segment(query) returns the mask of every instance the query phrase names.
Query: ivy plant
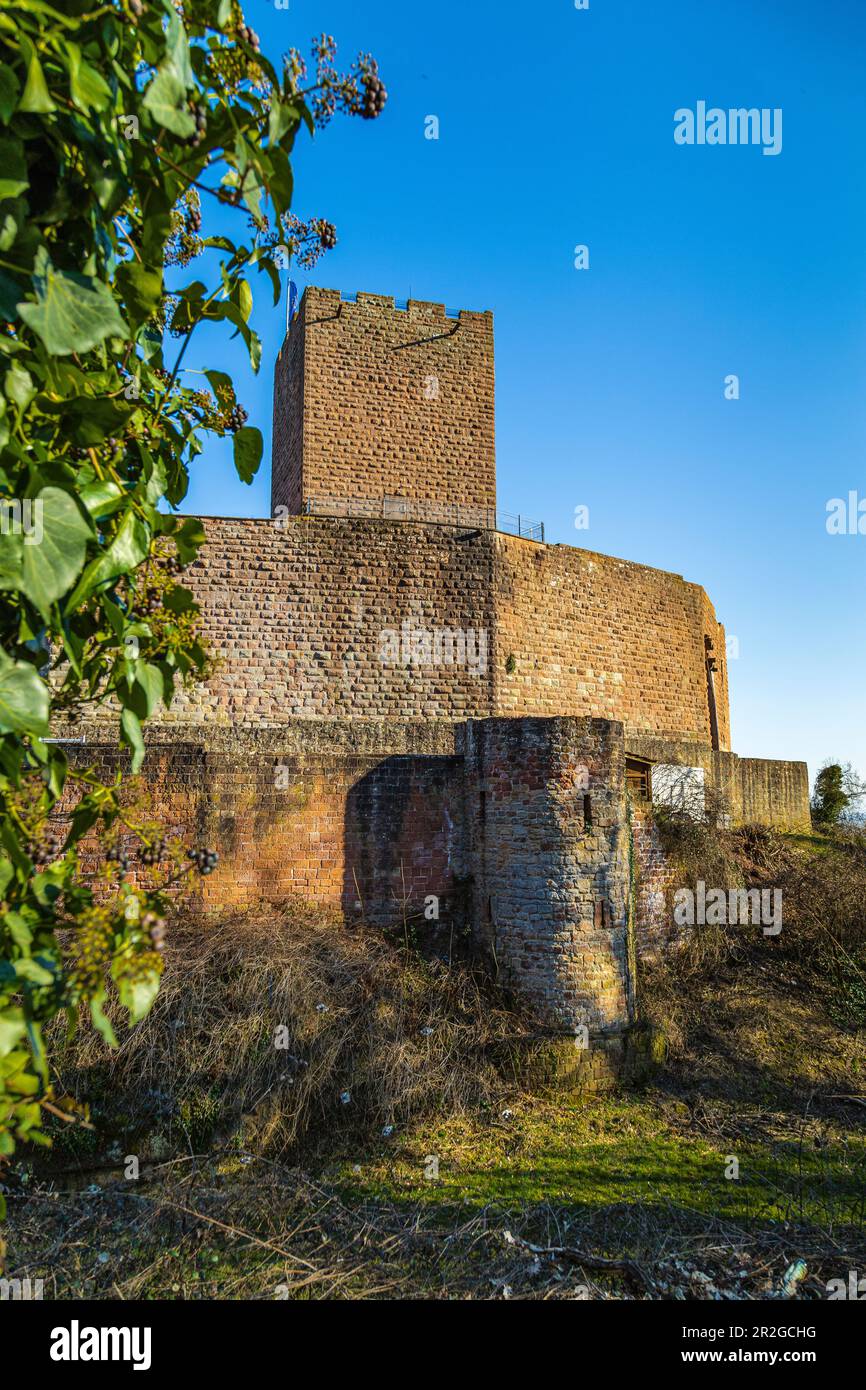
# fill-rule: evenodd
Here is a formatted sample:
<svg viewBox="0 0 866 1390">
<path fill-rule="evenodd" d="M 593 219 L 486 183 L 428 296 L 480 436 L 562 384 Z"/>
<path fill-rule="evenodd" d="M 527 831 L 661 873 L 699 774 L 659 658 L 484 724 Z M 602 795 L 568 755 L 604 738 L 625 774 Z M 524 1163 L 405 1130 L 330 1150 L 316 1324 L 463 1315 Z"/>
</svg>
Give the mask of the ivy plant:
<svg viewBox="0 0 866 1390">
<path fill-rule="evenodd" d="M 176 515 L 206 432 L 232 436 L 237 475 L 250 483 L 262 461 L 262 433 L 247 420 L 228 373 L 212 369 L 191 384 L 183 359 L 196 326 L 208 322 L 241 339 L 256 370 L 262 346 L 253 326 L 254 287 L 279 300 L 282 270 L 293 259 L 307 265 L 336 240 L 330 223 L 293 214 L 293 142 L 340 112 L 372 120 L 382 111 L 386 96 L 374 62 L 365 54 L 341 75 L 330 35 L 315 40 L 310 69 L 294 48 L 274 67 L 234 0 L 7 0 L 0 12 L 0 912 L 0 1157 L 24 1140 L 48 1142 L 47 1111 L 65 1118 L 63 1099 L 54 1095 L 47 1038 L 58 1015 L 74 1028 L 83 1010 L 110 1042 L 114 1036 L 105 1005 L 114 990 L 132 1025 L 148 1011 L 159 985 L 169 890 L 189 873 L 212 871 L 215 853 L 200 846 L 179 857 L 154 826 L 131 814 L 123 789 L 145 758 L 143 725 L 182 683 L 198 680 L 208 669 L 196 605 L 182 578 L 204 538 L 200 522 Z M 63 735 L 95 714 L 108 720 L 125 752 L 125 773 L 110 776 L 69 757 Z M 86 850 L 96 841 L 105 863 L 99 872 L 83 872 Z M 130 879 L 129 833 L 140 861 Z"/>
</svg>

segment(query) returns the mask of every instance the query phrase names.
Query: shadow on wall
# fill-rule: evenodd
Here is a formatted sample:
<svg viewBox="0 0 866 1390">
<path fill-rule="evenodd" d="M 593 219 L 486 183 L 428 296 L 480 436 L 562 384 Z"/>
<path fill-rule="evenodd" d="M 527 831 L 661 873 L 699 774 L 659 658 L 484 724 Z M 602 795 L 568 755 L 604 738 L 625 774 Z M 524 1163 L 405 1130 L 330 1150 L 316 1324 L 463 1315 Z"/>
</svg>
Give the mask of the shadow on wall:
<svg viewBox="0 0 866 1390">
<path fill-rule="evenodd" d="M 462 758 L 448 757 L 388 756 L 352 784 L 345 802 L 342 909 L 347 922 L 358 921 L 405 934 L 410 943 L 426 951 L 452 951 L 456 938 L 463 939 L 468 923 L 469 878 Z"/>
</svg>

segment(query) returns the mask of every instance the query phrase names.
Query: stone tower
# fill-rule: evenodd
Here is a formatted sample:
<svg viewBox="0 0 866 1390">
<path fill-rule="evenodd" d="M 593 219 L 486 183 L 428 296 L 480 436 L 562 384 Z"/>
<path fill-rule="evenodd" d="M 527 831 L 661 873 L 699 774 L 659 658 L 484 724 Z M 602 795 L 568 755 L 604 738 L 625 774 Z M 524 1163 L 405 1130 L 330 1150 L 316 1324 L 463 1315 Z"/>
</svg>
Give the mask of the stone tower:
<svg viewBox="0 0 866 1390">
<path fill-rule="evenodd" d="M 389 517 L 495 527 L 495 462 L 493 313 L 462 311 L 448 318 L 444 305 L 410 300 L 405 309 L 396 309 L 393 297 L 362 293 L 347 301 L 338 291 L 308 287 L 283 345 L 275 368 L 272 489 L 272 515 L 309 512 L 335 515 Z"/>
</svg>

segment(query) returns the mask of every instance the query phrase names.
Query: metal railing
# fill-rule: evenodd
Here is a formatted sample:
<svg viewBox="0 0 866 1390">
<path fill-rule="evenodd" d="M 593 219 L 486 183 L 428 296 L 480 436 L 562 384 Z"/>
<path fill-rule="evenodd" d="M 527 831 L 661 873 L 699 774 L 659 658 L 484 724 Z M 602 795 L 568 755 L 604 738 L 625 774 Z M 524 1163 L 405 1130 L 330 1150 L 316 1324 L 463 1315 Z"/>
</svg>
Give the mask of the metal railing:
<svg viewBox="0 0 866 1390">
<path fill-rule="evenodd" d="M 532 521 L 521 514 L 510 514 L 498 511 L 494 508 L 472 504 L 439 502 L 388 495 L 377 498 L 307 497 L 304 502 L 304 514 L 348 518 L 379 519 L 397 521 L 425 522 L 456 527 L 502 532 L 544 544 L 545 535 L 544 524 Z"/>
<path fill-rule="evenodd" d="M 545 528 L 543 522 L 534 522 L 519 514 L 510 514 L 497 512 L 495 530 L 541 543 L 545 542 Z"/>
</svg>

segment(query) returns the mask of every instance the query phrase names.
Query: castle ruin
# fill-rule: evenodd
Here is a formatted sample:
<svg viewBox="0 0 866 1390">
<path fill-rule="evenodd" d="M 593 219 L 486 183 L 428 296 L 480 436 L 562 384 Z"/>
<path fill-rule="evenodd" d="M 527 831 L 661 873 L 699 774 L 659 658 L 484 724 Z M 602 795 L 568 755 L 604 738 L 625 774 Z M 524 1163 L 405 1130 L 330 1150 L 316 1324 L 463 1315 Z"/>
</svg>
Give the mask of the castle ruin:
<svg viewBox="0 0 866 1390">
<path fill-rule="evenodd" d="M 268 519 L 205 518 L 207 543 L 188 573 L 217 669 L 195 692 L 180 693 L 151 735 L 145 770 L 167 823 L 218 847 L 221 867 L 198 888 L 204 910 L 221 911 L 304 898 L 383 927 L 430 909 L 447 929 L 469 929 L 506 986 L 529 1005 L 542 1027 L 570 1037 L 585 1028 L 598 1047 L 626 1037 L 636 1017 L 635 973 L 641 955 L 664 941 L 666 925 L 658 907 L 669 870 L 653 823 L 653 804 L 677 801 L 697 815 L 710 802 L 732 821 L 802 829 L 810 824 L 806 765 L 740 758 L 731 752 L 725 634 L 703 589 L 676 574 L 543 540 L 540 528 L 497 512 L 495 465 L 493 320 L 490 312 L 447 314 L 444 305 L 309 288 L 289 329 L 275 368 L 271 512 Z M 91 746 L 86 755 L 112 761 L 116 751 Z"/>
</svg>

